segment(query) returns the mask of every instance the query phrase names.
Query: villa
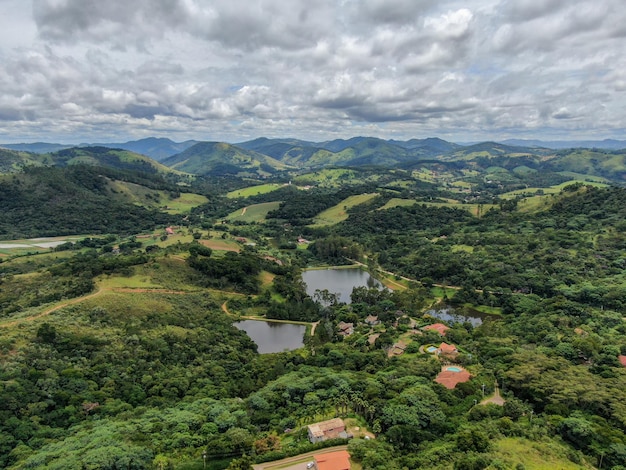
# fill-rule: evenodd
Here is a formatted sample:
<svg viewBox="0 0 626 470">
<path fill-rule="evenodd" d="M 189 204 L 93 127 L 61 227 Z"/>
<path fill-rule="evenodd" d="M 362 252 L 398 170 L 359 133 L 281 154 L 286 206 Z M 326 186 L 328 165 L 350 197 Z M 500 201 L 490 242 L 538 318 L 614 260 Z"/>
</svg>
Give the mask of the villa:
<svg viewBox="0 0 626 470">
<path fill-rule="evenodd" d="M 471 375 L 468 371 L 461 367 L 455 366 L 444 366 L 442 370 L 435 379 L 435 382 L 439 383 L 445 387 L 449 389 L 454 389 L 458 383 L 463 383 L 469 381 L 471 377 Z"/>
<path fill-rule="evenodd" d="M 334 419 L 312 424 L 308 426 L 308 437 L 310 442 L 313 443 L 321 442 L 329 439 L 340 438 L 347 438 L 349 437 L 345 430 L 345 425 L 342 419 L 338 418 L 334 418 Z"/>
<path fill-rule="evenodd" d="M 450 329 L 449 327 L 441 323 L 437 323 L 429 325 L 423 327 L 422 330 L 427 331 L 435 331 L 439 333 L 440 335 L 444 336 L 446 335 L 446 331 Z"/>
<path fill-rule="evenodd" d="M 342 336 L 347 336 L 351 335 L 354 331 L 354 324 L 341 321 L 341 322 L 338 323 L 337 327 L 339 331 L 338 334 Z"/>
</svg>

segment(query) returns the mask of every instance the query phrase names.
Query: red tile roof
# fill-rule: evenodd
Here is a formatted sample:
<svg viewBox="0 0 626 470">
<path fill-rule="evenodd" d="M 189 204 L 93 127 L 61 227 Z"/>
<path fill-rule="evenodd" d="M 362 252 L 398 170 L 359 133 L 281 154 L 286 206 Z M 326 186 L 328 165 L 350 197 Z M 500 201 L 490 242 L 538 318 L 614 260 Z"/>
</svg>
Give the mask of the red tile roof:
<svg viewBox="0 0 626 470">
<path fill-rule="evenodd" d="M 315 455 L 314 457 L 317 470 L 350 470 L 350 460 L 349 462 L 350 455 L 347 451 L 344 450 Z"/>
<path fill-rule="evenodd" d="M 619 355 L 618 358 L 622 366 L 626 367 L 626 355 Z"/>
<path fill-rule="evenodd" d="M 448 353 L 446 354 L 454 353 L 458 352 L 456 346 L 452 345 L 442 342 L 439 347 L 439 350 L 444 354 Z"/>
<path fill-rule="evenodd" d="M 449 327 L 441 323 L 437 323 L 429 325 L 428 325 L 422 328 L 422 330 L 431 330 L 436 331 L 443 336 L 445 336 L 446 332 L 449 328 Z"/>
<path fill-rule="evenodd" d="M 449 389 L 454 389 L 458 383 L 463 383 L 469 381 L 472 375 L 466 370 L 459 367 L 462 371 L 458 372 L 449 371 L 444 368 L 435 379 L 435 381 L 440 384 Z"/>
</svg>

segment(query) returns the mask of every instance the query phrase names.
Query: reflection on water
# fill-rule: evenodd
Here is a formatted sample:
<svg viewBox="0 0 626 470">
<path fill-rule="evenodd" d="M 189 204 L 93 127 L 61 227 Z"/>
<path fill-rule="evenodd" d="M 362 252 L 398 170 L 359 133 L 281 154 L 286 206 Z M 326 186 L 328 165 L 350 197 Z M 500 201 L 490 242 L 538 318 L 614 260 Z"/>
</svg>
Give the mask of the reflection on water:
<svg viewBox="0 0 626 470">
<path fill-rule="evenodd" d="M 298 325 L 286 323 L 249 320 L 245 320 L 233 324 L 239 329 L 245 331 L 258 346 L 258 352 L 262 354 L 281 352 L 288 350 L 294 350 L 303 346 L 303 339 L 306 329 L 305 325 Z"/>
<path fill-rule="evenodd" d="M 338 269 L 308 270 L 303 272 L 302 278 L 306 286 L 306 291 L 309 296 L 313 297 L 316 290 L 327 290 L 332 294 L 338 294 L 338 298 L 339 302 L 347 303 L 351 302 L 350 296 L 354 287 L 383 288 L 382 284 L 367 272 L 358 268 L 350 268 L 348 269 Z"/>
<path fill-rule="evenodd" d="M 450 324 L 455 324 L 468 322 L 475 327 L 480 326 L 485 320 L 494 319 L 493 315 L 486 314 L 473 309 L 469 309 L 465 307 L 461 309 L 456 309 L 450 306 L 446 306 L 441 308 L 429 310 L 425 313 L 431 316 L 437 318 Z"/>
</svg>

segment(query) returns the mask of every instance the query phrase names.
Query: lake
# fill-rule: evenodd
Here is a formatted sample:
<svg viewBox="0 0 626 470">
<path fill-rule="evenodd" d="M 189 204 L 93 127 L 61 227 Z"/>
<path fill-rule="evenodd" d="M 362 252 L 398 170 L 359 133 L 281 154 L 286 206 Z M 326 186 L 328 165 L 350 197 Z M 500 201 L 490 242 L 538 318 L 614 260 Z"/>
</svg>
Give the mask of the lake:
<svg viewBox="0 0 626 470">
<path fill-rule="evenodd" d="M 486 314 L 473 309 L 464 308 L 457 310 L 449 306 L 448 306 L 437 309 L 433 309 L 429 310 L 425 313 L 435 318 L 439 319 L 448 323 L 453 324 L 469 322 L 472 326 L 477 327 L 481 325 L 486 320 L 499 318 L 495 315 Z"/>
<path fill-rule="evenodd" d="M 306 286 L 306 291 L 309 296 L 313 297 L 316 290 L 322 290 L 326 289 L 333 294 L 339 294 L 339 302 L 347 303 L 351 302 L 350 296 L 354 287 L 374 287 L 383 288 L 383 285 L 366 271 L 358 268 L 338 269 L 332 269 L 314 270 L 307 270 L 303 272 L 302 278 Z"/>
<path fill-rule="evenodd" d="M 306 326 L 286 323 L 250 320 L 244 320 L 233 324 L 239 329 L 245 331 L 258 346 L 258 353 L 263 354 L 281 352 L 287 350 L 294 350 L 300 348 L 304 345 L 303 338 L 306 331 Z"/>
</svg>

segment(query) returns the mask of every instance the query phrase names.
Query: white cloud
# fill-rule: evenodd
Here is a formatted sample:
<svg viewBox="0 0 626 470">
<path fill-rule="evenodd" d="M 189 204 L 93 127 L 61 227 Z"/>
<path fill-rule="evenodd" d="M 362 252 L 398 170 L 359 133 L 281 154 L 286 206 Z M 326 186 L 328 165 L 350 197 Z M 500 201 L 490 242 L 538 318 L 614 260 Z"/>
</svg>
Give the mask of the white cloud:
<svg viewBox="0 0 626 470">
<path fill-rule="evenodd" d="M 626 126 L 626 58 L 622 46 L 626 31 L 626 11 L 619 0 L 444 0 L 316 0 L 248 0 L 31 0 L 6 0 L 0 4 L 0 132 L 12 140 L 37 140 L 94 141 L 160 134 L 180 138 L 243 140 L 261 135 L 292 135 L 301 138 L 347 136 L 362 134 L 411 138 L 435 135 L 460 139 L 501 138 L 525 132 L 530 137 L 553 134 L 581 137 L 617 137 Z"/>
</svg>

